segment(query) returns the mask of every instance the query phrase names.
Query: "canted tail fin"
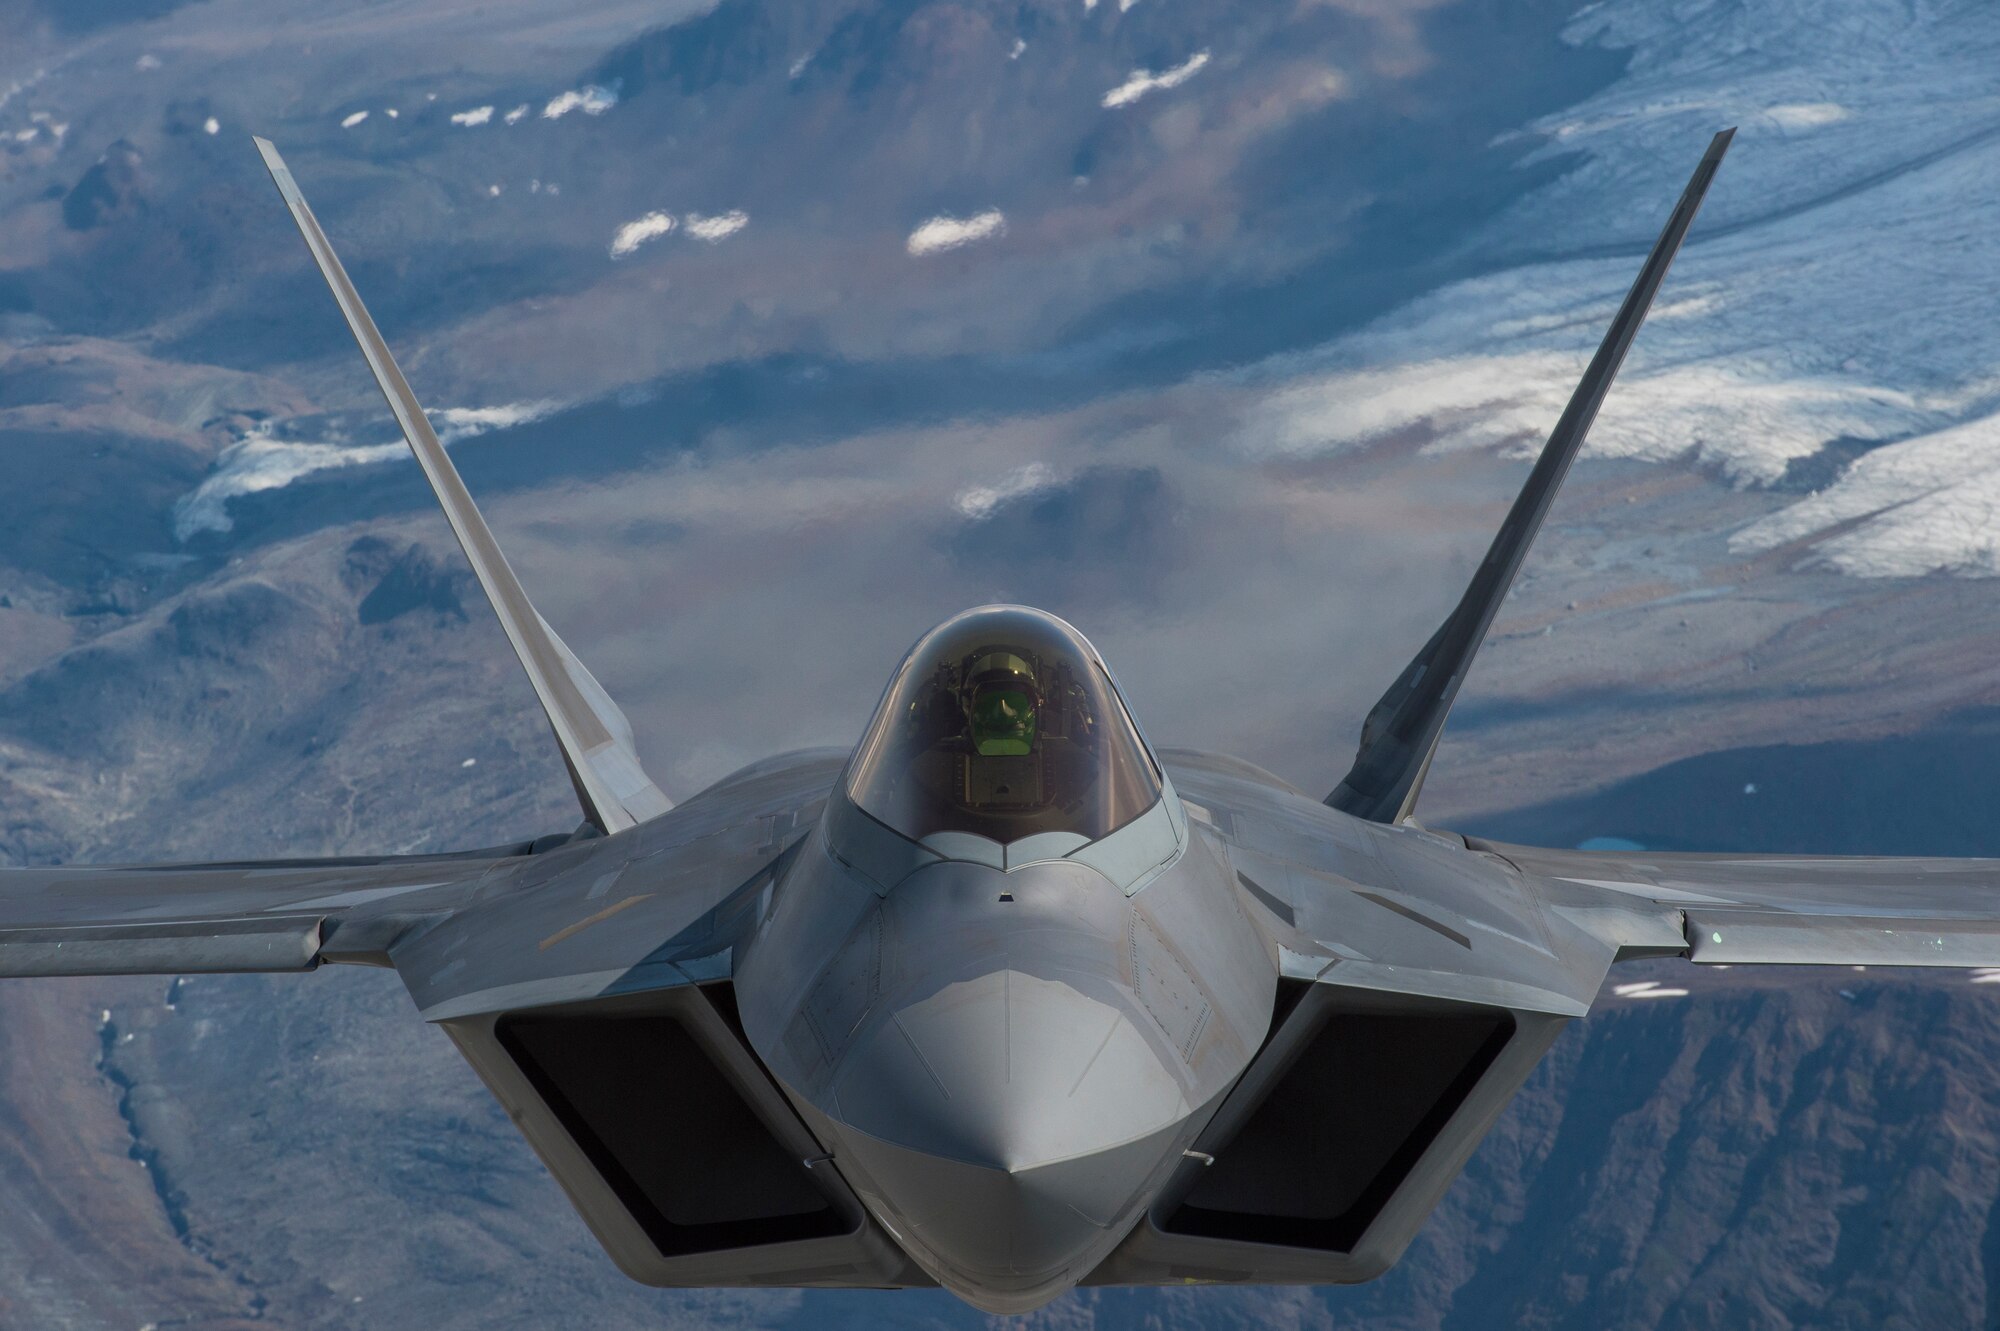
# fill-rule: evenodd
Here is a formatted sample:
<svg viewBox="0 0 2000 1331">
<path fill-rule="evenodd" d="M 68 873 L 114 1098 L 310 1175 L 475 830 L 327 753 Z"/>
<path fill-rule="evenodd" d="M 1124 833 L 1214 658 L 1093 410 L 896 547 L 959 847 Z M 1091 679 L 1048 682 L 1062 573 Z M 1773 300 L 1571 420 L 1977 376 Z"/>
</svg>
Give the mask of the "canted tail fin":
<svg viewBox="0 0 2000 1331">
<path fill-rule="evenodd" d="M 269 141 L 257 137 L 256 145 L 488 598 L 547 715 L 587 818 L 605 833 L 615 833 L 671 809 L 671 802 L 640 768 L 628 720 L 604 690 L 534 609 L 277 150 Z"/>
<path fill-rule="evenodd" d="M 1335 808 L 1376 822 L 1397 823 L 1411 815 L 1451 706 L 1484 637 L 1589 430 L 1695 216 L 1736 131 L 1729 128 L 1714 137 L 1549 438 L 1530 475 L 1457 607 L 1368 714 L 1353 767 L 1324 802 Z"/>
</svg>

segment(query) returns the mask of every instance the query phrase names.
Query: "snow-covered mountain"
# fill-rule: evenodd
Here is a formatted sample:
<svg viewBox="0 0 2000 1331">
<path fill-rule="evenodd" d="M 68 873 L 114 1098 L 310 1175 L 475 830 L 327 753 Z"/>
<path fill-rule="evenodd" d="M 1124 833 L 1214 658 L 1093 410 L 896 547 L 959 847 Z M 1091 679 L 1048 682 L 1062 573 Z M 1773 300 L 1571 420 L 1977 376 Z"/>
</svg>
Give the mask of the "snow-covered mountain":
<svg viewBox="0 0 2000 1331">
<path fill-rule="evenodd" d="M 1296 389 L 1281 437 L 1290 448 L 1352 446 L 1419 419 L 1439 426 L 1437 447 L 1524 444 L 1545 429 L 1629 278 L 1629 257 L 1656 225 L 1705 132 L 1726 124 L 1742 129 L 1664 304 L 1593 439 L 1594 455 L 1711 467 L 1736 485 L 1792 484 L 1808 494 L 1733 534 L 1732 548 L 1745 554 L 1805 542 L 1806 557 L 1861 577 L 2000 573 L 1991 527 L 2000 443 L 2000 353 L 1989 312 L 2000 302 L 2000 238 L 1980 223 L 2000 202 L 2000 13 L 1982 4 L 1674 4 L 1611 0 L 1584 9 L 1563 32 L 1564 41 L 1629 51 L 1628 71 L 1597 94 L 1523 127 L 1542 157 L 1580 153 L 1576 169 L 1519 200 L 1468 244 L 1498 260 L 1498 270 L 1439 289 L 1320 352 L 1337 371 Z"/>
</svg>

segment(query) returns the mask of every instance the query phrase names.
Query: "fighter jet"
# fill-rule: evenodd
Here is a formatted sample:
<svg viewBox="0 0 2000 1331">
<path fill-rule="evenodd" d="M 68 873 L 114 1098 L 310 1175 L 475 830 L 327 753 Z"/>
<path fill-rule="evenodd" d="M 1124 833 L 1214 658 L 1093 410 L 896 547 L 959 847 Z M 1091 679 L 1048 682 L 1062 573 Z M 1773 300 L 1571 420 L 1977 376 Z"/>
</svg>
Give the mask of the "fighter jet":
<svg viewBox="0 0 2000 1331">
<path fill-rule="evenodd" d="M 475 853 L 269 862 L 0 869 L 0 975 L 311 971 L 324 963 L 389 967 L 489 1086 L 619 1269 L 653 1286 L 943 1287 L 985 1311 L 1022 1312 L 1085 1285 L 1365 1281 L 1389 1269 L 1559 1031 L 1588 1011 L 1612 964 L 1641 957 L 1734 963 L 2000 966 L 2000 861 L 1578 852 L 1497 844 L 1424 826 L 1413 811 L 1451 704 L 1693 220 L 1733 134 L 1709 146 L 1462 599 L 1366 718 L 1353 766 L 1323 800 L 1237 758 L 1154 745 L 1090 641 L 1058 617 L 1022 606 L 981 605 L 941 623 L 907 651 L 854 749 L 792 752 L 757 763 L 674 805 L 643 771 L 626 717 L 530 603 L 285 165 L 268 141 L 256 143 L 536 692 L 576 790 L 581 827 Z"/>
</svg>

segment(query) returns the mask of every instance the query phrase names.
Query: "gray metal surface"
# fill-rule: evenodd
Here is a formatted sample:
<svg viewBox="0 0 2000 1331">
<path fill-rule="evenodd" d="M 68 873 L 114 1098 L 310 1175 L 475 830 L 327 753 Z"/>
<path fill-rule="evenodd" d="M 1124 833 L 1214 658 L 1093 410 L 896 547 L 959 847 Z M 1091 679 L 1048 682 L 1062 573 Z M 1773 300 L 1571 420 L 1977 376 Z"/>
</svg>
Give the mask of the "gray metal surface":
<svg viewBox="0 0 2000 1331">
<path fill-rule="evenodd" d="M 374 942 L 360 955 L 361 939 L 371 931 L 377 940 L 469 902 L 480 879 L 526 856 L 516 850 L 463 855 L 255 864 L 22 868 L 0 869 L 0 976 L 309 970 L 324 960 L 383 961 Z M 357 912 L 373 921 L 373 929 L 345 930 Z"/>
<path fill-rule="evenodd" d="M 718 783 L 663 816 L 616 837 L 583 839 L 494 872 L 464 909 L 396 946 L 393 961 L 425 1019 L 441 1020 L 731 977 L 737 950 L 760 925 L 774 869 L 813 827 L 845 755 L 816 749 L 761 762 Z"/>
<path fill-rule="evenodd" d="M 1086 1276 L 1129 1231 L 1221 1098 L 1253 1057 L 1269 1025 L 1276 979 L 1269 951 L 1207 844 L 1195 843 L 1136 895 L 1075 856 L 1003 870 L 965 861 L 933 862 L 902 877 L 889 892 L 836 858 L 826 835 L 808 838 L 775 887 L 762 927 L 741 956 L 734 976 L 747 1039 L 871 1209 L 933 1278 L 989 1312 L 1018 1312 L 1037 1306 Z"/>
<path fill-rule="evenodd" d="M 1584 910 L 1617 911 L 1616 902 L 1668 912 L 1679 921 L 1684 938 L 1671 948 L 1702 964 L 1777 963 L 2000 967 L 2000 861 L 1984 859 L 1762 856 L 1569 851 L 1479 843 L 1541 882 L 1549 900 Z"/>
<path fill-rule="evenodd" d="M 1290 978 L 1571 1017 L 1587 1011 L 1619 949 L 1611 922 L 1551 912 L 1531 881 L 1501 857 L 1469 851 L 1463 839 L 1408 824 L 1382 825 L 1342 814 L 1235 760 L 1181 749 L 1162 752 L 1196 829 L 1216 846 L 1240 893 L 1275 944 L 1280 974 Z"/>
</svg>

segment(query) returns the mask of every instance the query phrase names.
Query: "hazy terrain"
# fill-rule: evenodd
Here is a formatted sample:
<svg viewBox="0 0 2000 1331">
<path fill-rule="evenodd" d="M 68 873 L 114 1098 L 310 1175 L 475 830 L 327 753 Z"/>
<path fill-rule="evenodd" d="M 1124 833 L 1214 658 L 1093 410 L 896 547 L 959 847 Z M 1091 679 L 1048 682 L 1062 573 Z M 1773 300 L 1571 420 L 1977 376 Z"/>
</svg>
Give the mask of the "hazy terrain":
<svg viewBox="0 0 2000 1331">
<path fill-rule="evenodd" d="M 1205 0 L 665 5 L 197 0 L 0 0 L 0 855 L 13 863 L 443 849 L 569 826 L 577 815 L 533 704 L 247 142 L 278 141 L 542 609 L 632 714 L 650 770 L 676 796 L 777 749 L 852 741 L 904 646 L 952 610 L 1003 597 L 1064 613 L 1104 649 L 1155 742 L 1234 750 L 1316 790 L 1345 770 L 1362 713 L 1448 608 L 1709 133 L 1742 126 L 1706 212 L 1461 701 L 1422 805 L 1433 823 L 1557 845 L 1611 835 L 1657 846 L 2000 855 L 1998 500 L 2000 19 L 1988 4 L 1688 0 L 1209 3 Z M 665 1294 L 619 1278 L 483 1091 L 385 973 L 338 971 L 289 980 L 11 982 L 0 997 L 0 1325 L 50 1327 L 968 1326 L 984 1319 L 940 1294 Z M 1565 1037 L 1397 1271 L 1363 1289 L 1079 1292 L 1031 1319 L 1046 1327 L 1975 1326 L 2000 1288 L 2000 990 L 1963 975 L 1705 971 L 1654 963 Z"/>
</svg>

